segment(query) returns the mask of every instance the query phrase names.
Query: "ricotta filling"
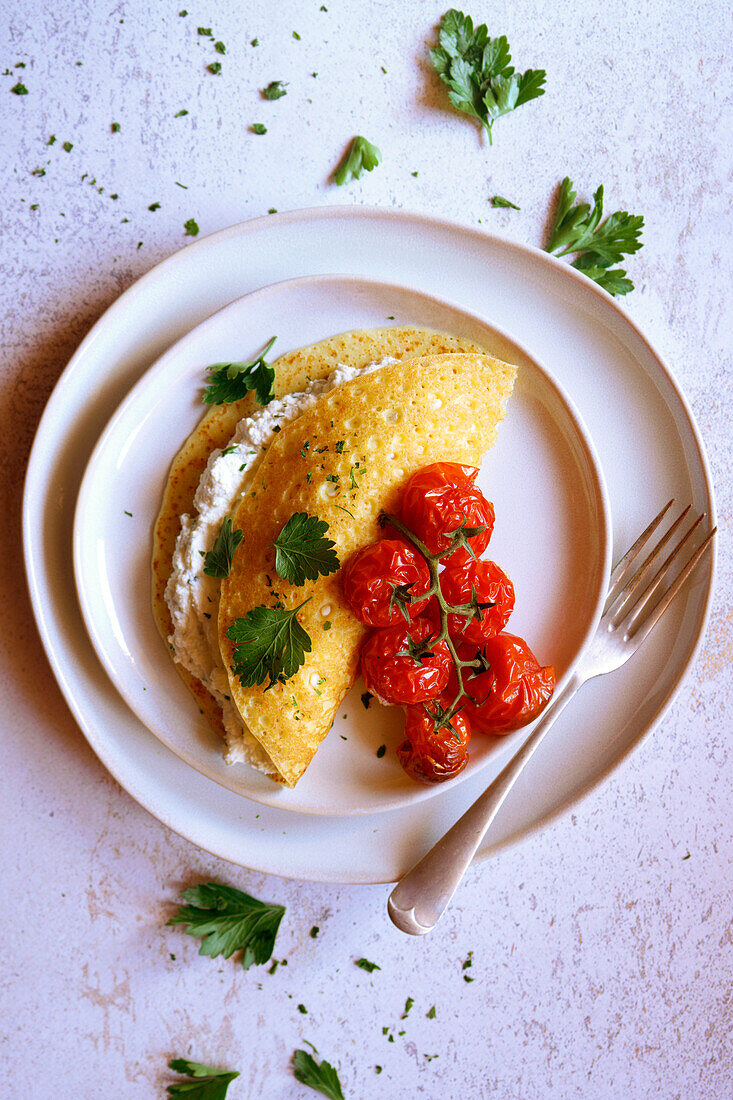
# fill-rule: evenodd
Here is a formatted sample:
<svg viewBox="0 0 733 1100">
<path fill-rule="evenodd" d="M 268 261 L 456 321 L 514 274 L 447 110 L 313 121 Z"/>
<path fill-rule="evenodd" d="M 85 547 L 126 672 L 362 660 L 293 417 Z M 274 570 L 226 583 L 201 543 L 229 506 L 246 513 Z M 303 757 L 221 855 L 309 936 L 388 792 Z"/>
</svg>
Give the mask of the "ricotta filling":
<svg viewBox="0 0 733 1100">
<path fill-rule="evenodd" d="M 181 526 L 172 560 L 172 571 L 165 590 L 165 598 L 171 615 L 173 630 L 169 637 L 176 661 L 203 683 L 221 708 L 226 740 L 225 759 L 227 763 L 245 762 L 268 772 L 272 767 L 266 753 L 248 730 L 229 695 L 229 683 L 218 641 L 218 619 L 220 580 L 203 573 L 205 555 L 212 549 L 224 519 L 234 514 L 252 482 L 254 467 L 281 427 L 315 405 L 321 396 L 343 383 L 400 361 L 389 356 L 358 369 L 340 363 L 326 379 L 311 382 L 302 392 L 284 395 L 239 421 L 228 446 L 212 451 L 194 497 L 194 515 L 181 515 Z"/>
</svg>

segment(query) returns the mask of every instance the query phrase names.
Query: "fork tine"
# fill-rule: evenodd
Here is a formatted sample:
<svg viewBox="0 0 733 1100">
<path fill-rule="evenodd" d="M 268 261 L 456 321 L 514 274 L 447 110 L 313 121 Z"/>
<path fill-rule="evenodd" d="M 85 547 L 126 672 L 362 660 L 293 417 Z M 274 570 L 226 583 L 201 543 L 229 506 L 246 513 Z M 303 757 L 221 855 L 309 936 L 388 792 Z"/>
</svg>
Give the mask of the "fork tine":
<svg viewBox="0 0 733 1100">
<path fill-rule="evenodd" d="M 607 607 L 607 612 L 611 617 L 614 626 L 618 624 L 622 618 L 636 601 L 631 598 L 638 590 L 651 569 L 655 560 L 667 543 L 671 540 L 690 511 L 691 506 L 688 505 L 652 549 L 643 563 L 616 597 Z"/>
<path fill-rule="evenodd" d="M 639 621 L 644 610 L 661 584 L 663 579 L 674 561 L 679 558 L 681 552 L 705 518 L 703 513 L 692 525 L 677 543 L 666 559 L 660 566 L 646 587 L 636 599 L 626 599 L 624 608 L 615 616 L 617 625 L 623 622 L 627 636 L 635 624 Z M 632 592 L 639 587 L 638 581 L 633 587 Z"/>
<path fill-rule="evenodd" d="M 647 619 L 638 627 L 629 633 L 629 638 L 633 640 L 636 647 L 641 644 L 659 620 L 669 605 L 675 597 L 688 577 L 711 544 L 717 530 L 716 526 L 710 532 L 669 587 Z"/>
<path fill-rule="evenodd" d="M 606 610 L 617 595 L 626 578 L 628 568 L 635 559 L 654 531 L 659 525 L 669 509 L 674 503 L 673 497 L 652 521 L 631 547 L 615 566 L 610 576 L 607 597 Z"/>
</svg>

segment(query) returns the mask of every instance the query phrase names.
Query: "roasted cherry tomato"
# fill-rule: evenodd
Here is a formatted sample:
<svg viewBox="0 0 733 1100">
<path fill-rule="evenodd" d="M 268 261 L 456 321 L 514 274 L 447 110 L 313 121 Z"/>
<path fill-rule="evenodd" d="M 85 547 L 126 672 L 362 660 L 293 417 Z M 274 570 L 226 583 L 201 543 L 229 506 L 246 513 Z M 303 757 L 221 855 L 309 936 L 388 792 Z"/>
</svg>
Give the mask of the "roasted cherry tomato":
<svg viewBox="0 0 733 1100">
<path fill-rule="evenodd" d="M 490 670 L 476 675 L 464 675 L 464 686 L 469 696 L 465 710 L 473 729 L 492 734 L 503 734 L 519 728 L 533 720 L 543 709 L 553 693 L 555 682 L 554 667 L 541 667 L 526 642 L 518 637 L 505 632 L 487 640 L 481 647 L 481 652 L 490 665 Z"/>
<path fill-rule="evenodd" d="M 455 714 L 450 722 L 450 726 L 435 730 L 433 717 L 428 714 L 422 706 L 408 706 L 406 710 L 405 740 L 398 746 L 397 755 L 403 768 L 411 778 L 424 783 L 438 783 L 452 778 L 463 770 L 468 760 L 468 746 L 471 730 L 470 723 L 462 711 Z M 440 699 L 446 709 L 450 704 L 450 700 L 445 696 Z"/>
<path fill-rule="evenodd" d="M 430 655 L 418 661 L 406 652 L 409 641 L 420 642 L 435 634 L 429 622 L 418 617 L 410 623 L 374 630 L 363 645 L 361 653 L 361 669 L 366 688 L 388 704 L 415 704 L 435 698 L 446 687 L 452 662 L 449 650 L 444 640 L 429 647 Z"/>
<path fill-rule="evenodd" d="M 446 601 L 453 606 L 469 605 L 474 591 L 479 604 L 488 603 L 494 605 L 480 609 L 480 619 L 469 615 L 448 614 L 448 629 L 452 639 L 481 645 L 484 641 L 502 631 L 508 621 L 514 606 L 515 593 L 511 580 L 492 560 L 469 560 L 456 566 L 452 555 L 440 578 L 441 591 Z"/>
<path fill-rule="evenodd" d="M 429 589 L 431 581 L 428 565 L 417 549 L 403 539 L 384 539 L 353 554 L 342 571 L 342 588 L 347 601 L 355 617 L 368 626 L 384 627 L 397 625 L 406 621 L 397 603 L 390 604 L 396 586 L 411 585 L 410 594 L 420 595 Z M 429 602 L 425 600 L 403 605 L 411 618 L 416 618 Z"/>
<path fill-rule="evenodd" d="M 431 553 L 439 553 L 449 548 L 452 542 L 451 534 L 464 523 L 469 527 L 485 526 L 486 530 L 468 539 L 477 559 L 489 545 L 494 523 L 494 507 L 473 483 L 478 473 L 477 468 L 456 463 L 440 462 L 422 468 L 410 478 L 403 492 L 401 508 L 401 520 L 425 545 Z M 457 565 L 471 559 L 470 552 L 461 547 L 441 560 Z"/>
</svg>

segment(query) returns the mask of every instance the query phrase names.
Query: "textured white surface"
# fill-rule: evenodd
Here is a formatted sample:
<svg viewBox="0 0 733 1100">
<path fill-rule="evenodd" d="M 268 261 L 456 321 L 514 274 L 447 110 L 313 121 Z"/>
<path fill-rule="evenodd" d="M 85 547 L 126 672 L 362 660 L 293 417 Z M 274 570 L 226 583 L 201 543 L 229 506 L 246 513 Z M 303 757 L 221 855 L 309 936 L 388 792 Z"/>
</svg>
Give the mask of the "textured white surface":
<svg viewBox="0 0 733 1100">
<path fill-rule="evenodd" d="M 340 1069 L 347 1097 L 458 1096 L 518 1099 L 731 1096 L 731 766 L 728 746 L 732 684 L 731 594 L 730 248 L 731 119 L 728 10 L 718 2 L 599 5 L 571 0 L 561 18 L 532 0 L 476 5 L 471 12 L 508 37 L 518 66 L 547 68 L 548 94 L 496 124 L 494 149 L 485 148 L 468 120 L 452 112 L 425 62 L 426 42 L 443 7 L 433 3 L 292 2 L 277 9 L 258 0 L 241 9 L 199 0 L 184 19 L 177 4 L 5 3 L 4 67 L 0 95 L 4 153 L 1 221 L 4 366 L 0 394 L 3 511 L 3 890 L 5 950 L 0 1034 L 5 1092 L 15 1097 L 144 1097 L 162 1095 L 167 1058 L 182 1054 L 242 1070 L 230 1097 L 306 1097 L 288 1070 L 292 1050 L 308 1038 Z M 406 939 L 384 917 L 385 890 L 304 885 L 250 874 L 206 856 L 147 816 L 103 771 L 73 723 L 44 661 L 25 594 L 19 538 L 21 476 L 35 427 L 53 383 L 82 336 L 124 287 L 184 242 L 183 222 L 194 216 L 204 233 L 267 211 L 336 202 L 370 202 L 441 213 L 540 244 L 556 182 L 568 172 L 586 196 L 603 181 L 609 206 L 645 214 L 645 249 L 627 265 L 637 287 L 627 306 L 673 365 L 697 416 L 714 470 L 721 525 L 719 578 L 710 629 L 696 668 L 656 733 L 603 787 L 545 833 L 472 873 L 442 925 L 426 940 Z M 181 888 L 210 875 L 289 906 L 275 952 L 289 964 L 272 975 L 196 956 L 195 942 L 164 926 Z M 361 132 L 381 146 L 385 162 L 361 182 L 336 190 L 327 179 L 351 135 Z M 256 91 L 274 78 L 288 81 L 288 96 L 270 104 Z M 522 212 L 491 210 L 486 199 L 497 192 L 519 203 Z M 210 26 L 228 50 L 221 58 L 196 26 Z M 353 966 L 362 954 L 383 966 L 371 976 Z M 464 983 L 461 963 L 472 949 L 474 983 Z M 29 88 L 27 97 L 8 93 L 18 78 Z M 399 1022 L 407 996 L 416 998 L 409 1018 Z M 269 128 L 261 138 L 247 131 L 258 120 Z M 204 69 L 219 59 L 221 77 Z"/>
</svg>

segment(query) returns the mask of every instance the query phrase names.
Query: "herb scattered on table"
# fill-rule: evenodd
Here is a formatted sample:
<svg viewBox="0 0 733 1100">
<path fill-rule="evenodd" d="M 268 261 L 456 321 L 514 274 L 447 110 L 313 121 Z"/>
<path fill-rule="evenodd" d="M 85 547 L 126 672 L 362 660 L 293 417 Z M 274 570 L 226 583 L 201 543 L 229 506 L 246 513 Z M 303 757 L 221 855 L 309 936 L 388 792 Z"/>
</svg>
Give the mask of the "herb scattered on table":
<svg viewBox="0 0 733 1100">
<path fill-rule="evenodd" d="M 269 100 L 276 100 L 286 95 L 286 83 L 280 80 L 273 80 L 265 88 L 261 89 L 261 94 L 264 99 Z"/>
<path fill-rule="evenodd" d="M 232 623 L 226 631 L 226 637 L 235 642 L 232 670 L 244 687 L 253 687 L 268 680 L 268 689 L 278 682 L 283 683 L 295 674 L 305 660 L 305 654 L 311 651 L 311 638 L 297 620 L 297 615 L 307 601 L 290 610 L 260 605 Z"/>
<path fill-rule="evenodd" d="M 380 966 L 362 957 L 354 962 L 356 966 L 370 973 L 376 970 L 381 970 Z"/>
<path fill-rule="evenodd" d="M 224 1100 L 230 1083 L 240 1075 L 237 1071 L 221 1070 L 185 1059 L 174 1059 L 168 1063 L 170 1069 L 185 1076 L 191 1080 L 173 1083 L 167 1087 L 168 1096 L 185 1096 L 187 1100 Z"/>
<path fill-rule="evenodd" d="M 306 1050 L 295 1050 L 293 1058 L 293 1069 L 295 1077 L 299 1082 L 311 1088 L 332 1100 L 344 1100 L 344 1096 L 339 1078 L 335 1069 L 325 1059 L 318 1063 Z"/>
<path fill-rule="evenodd" d="M 303 585 L 306 580 L 315 580 L 321 575 L 326 576 L 338 570 L 340 565 L 333 541 L 325 536 L 329 528 L 328 522 L 303 512 L 293 514 L 283 527 L 273 545 L 276 551 L 275 570 L 280 577 L 294 585 Z"/>
<path fill-rule="evenodd" d="M 512 65 L 508 42 L 505 35 L 491 40 L 485 24 L 478 25 L 474 30 L 472 19 L 455 9 L 449 9 L 442 18 L 439 34 L 439 45 L 430 54 L 433 65 L 440 78 L 449 88 L 449 98 L 454 107 L 478 120 L 487 132 L 490 144 L 493 144 L 492 127 L 496 120 L 525 103 L 544 94 L 545 70 L 528 70 L 522 74 L 517 73 Z"/>
<path fill-rule="evenodd" d="M 625 211 L 618 211 L 602 221 L 604 189 L 602 184 L 594 194 L 592 210 L 588 203 L 574 204 L 577 196 L 572 181 L 566 176 L 561 184 L 557 211 L 546 250 L 560 257 L 570 254 L 577 255 L 572 265 L 603 287 L 614 296 L 627 294 L 635 288 L 624 269 L 610 267 L 625 255 L 636 253 L 643 245 L 640 236 L 644 223 L 643 216 L 634 216 Z"/>
<path fill-rule="evenodd" d="M 491 206 L 495 208 L 505 208 L 517 210 L 521 209 L 520 207 L 509 200 L 499 195 L 494 195 L 490 200 Z"/>
<path fill-rule="evenodd" d="M 259 135 L 263 135 L 267 133 L 267 128 L 264 124 L 260 123 L 253 123 L 251 127 L 253 133 Z"/>
<path fill-rule="evenodd" d="M 196 221 L 192 218 L 187 220 L 184 224 L 185 235 L 196 236 L 199 232 L 199 227 Z"/>
<path fill-rule="evenodd" d="M 245 970 L 254 964 L 261 965 L 271 958 L 278 929 L 285 911 L 283 906 L 266 904 L 237 889 L 218 883 L 210 882 L 192 887 L 183 892 L 183 899 L 190 904 L 180 907 L 168 921 L 168 925 L 186 925 L 186 934 L 203 939 L 198 954 L 214 957 L 221 955 L 228 959 L 235 951 L 242 951 L 242 965 Z"/>
<path fill-rule="evenodd" d="M 212 377 L 204 392 L 203 399 L 205 403 L 215 405 L 232 403 L 242 399 L 249 391 L 254 391 L 260 404 L 265 406 L 274 398 L 274 369 L 264 360 L 277 338 L 272 337 L 259 355 L 250 361 L 223 363 L 217 363 L 207 368 Z"/>
<path fill-rule="evenodd" d="M 241 542 L 243 537 L 242 529 L 232 530 L 232 519 L 226 515 L 212 549 L 206 553 L 203 572 L 208 576 L 220 578 L 228 577 L 230 573 L 234 554 Z"/>
<path fill-rule="evenodd" d="M 362 136 L 356 135 L 353 139 L 349 148 L 342 160 L 334 172 L 334 180 L 339 187 L 353 179 L 359 179 L 365 171 L 371 171 L 382 161 L 382 156 L 378 147 Z"/>
</svg>

